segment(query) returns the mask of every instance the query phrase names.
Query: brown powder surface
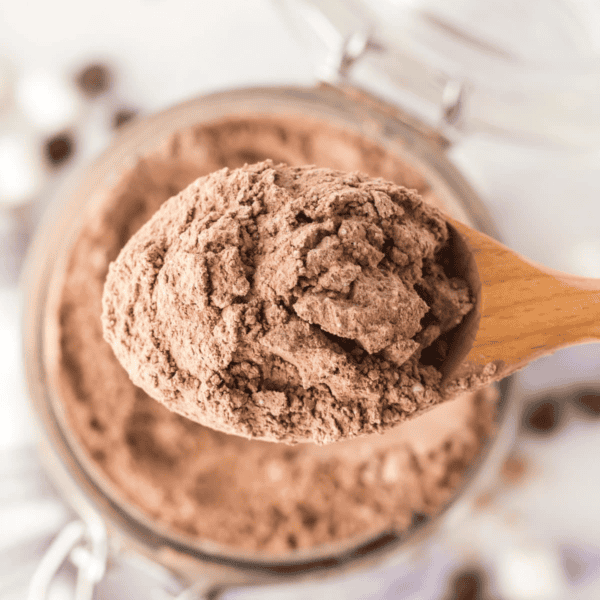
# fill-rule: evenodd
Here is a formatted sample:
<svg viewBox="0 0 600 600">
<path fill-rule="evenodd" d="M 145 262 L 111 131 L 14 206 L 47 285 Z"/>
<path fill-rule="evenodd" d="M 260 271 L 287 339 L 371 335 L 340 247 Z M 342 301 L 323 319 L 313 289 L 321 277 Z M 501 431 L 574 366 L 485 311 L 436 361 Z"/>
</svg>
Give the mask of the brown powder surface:
<svg viewBox="0 0 600 600">
<path fill-rule="evenodd" d="M 495 417 L 495 393 L 490 389 L 463 395 L 385 433 L 324 446 L 305 444 L 293 446 L 243 439 L 206 428 L 168 410 L 133 384 L 103 337 L 101 319 L 103 289 L 109 265 L 129 239 L 163 203 L 199 177 L 224 167 L 234 168 L 270 158 L 293 165 L 308 164 L 351 171 L 357 170 L 418 190 L 427 200 L 433 196 L 422 176 L 395 155 L 364 138 L 326 125 L 298 118 L 271 118 L 246 116 L 190 129 L 173 137 L 163 148 L 144 158 L 105 195 L 101 206 L 87 217 L 70 252 L 57 316 L 60 330 L 58 377 L 68 423 L 85 452 L 110 482 L 117 497 L 131 503 L 152 519 L 172 530 L 236 548 L 278 554 L 393 528 L 407 529 L 415 513 L 436 514 L 453 495 L 492 430 Z"/>
<path fill-rule="evenodd" d="M 208 427 L 252 438 L 277 441 L 328 443 L 390 428 L 442 401 L 441 373 L 434 365 L 422 363 L 422 352 L 457 325 L 473 307 L 467 282 L 447 274 L 449 234 L 443 215 L 415 192 L 382 179 L 316 167 L 292 167 L 267 161 L 231 170 L 226 168 L 199 179 L 164 204 L 145 226 L 131 238 L 110 268 L 104 290 L 104 335 L 134 383 L 172 410 Z M 447 344 L 434 352 L 440 364 Z"/>
</svg>

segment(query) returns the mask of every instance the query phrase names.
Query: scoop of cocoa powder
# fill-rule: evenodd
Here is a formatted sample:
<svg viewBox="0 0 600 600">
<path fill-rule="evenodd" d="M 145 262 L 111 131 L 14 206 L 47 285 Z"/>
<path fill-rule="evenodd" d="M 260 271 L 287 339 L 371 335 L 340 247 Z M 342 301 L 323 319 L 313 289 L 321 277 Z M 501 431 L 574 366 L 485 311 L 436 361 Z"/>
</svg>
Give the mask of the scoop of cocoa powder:
<svg viewBox="0 0 600 600">
<path fill-rule="evenodd" d="M 288 442 L 309 441 L 325 443 L 387 429 L 445 399 L 440 368 L 447 351 L 446 336 L 474 306 L 468 283 L 454 275 L 448 253 L 450 233 L 442 215 L 413 191 L 367 175 L 306 167 L 289 167 L 268 161 L 234 170 L 224 169 L 199 179 L 163 205 L 153 218 L 129 241 L 110 268 L 103 294 L 103 333 L 134 383 L 168 408 L 208 427 L 248 437 Z"/>
</svg>

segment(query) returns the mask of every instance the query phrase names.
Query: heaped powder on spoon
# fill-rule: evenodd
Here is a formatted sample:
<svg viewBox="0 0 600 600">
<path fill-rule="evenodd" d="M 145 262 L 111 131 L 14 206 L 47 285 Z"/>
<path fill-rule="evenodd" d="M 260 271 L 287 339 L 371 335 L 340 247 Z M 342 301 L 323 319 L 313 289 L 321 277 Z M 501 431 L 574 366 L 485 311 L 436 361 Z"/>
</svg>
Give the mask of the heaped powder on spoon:
<svg viewBox="0 0 600 600">
<path fill-rule="evenodd" d="M 388 429 L 442 400 L 440 369 L 423 361 L 423 351 L 458 324 L 473 307 L 468 283 L 447 273 L 449 234 L 443 215 L 415 192 L 382 179 L 313 167 L 292 167 L 267 161 L 232 170 L 224 169 L 198 180 L 163 205 L 150 221 L 128 242 L 111 268 L 104 288 L 104 334 L 134 383 L 172 410 L 202 424 L 229 433 L 265 440 L 330 442 Z M 447 350 L 439 345 L 437 355 Z"/>
</svg>

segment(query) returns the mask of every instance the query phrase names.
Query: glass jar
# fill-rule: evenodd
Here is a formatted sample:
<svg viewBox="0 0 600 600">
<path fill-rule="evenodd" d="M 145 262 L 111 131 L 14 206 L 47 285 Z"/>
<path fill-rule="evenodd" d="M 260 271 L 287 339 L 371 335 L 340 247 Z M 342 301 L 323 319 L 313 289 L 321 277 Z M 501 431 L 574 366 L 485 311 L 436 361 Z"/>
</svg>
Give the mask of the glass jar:
<svg viewBox="0 0 600 600">
<path fill-rule="evenodd" d="M 501 400 L 497 433 L 479 454 L 454 499 L 437 518 L 401 534 L 392 530 L 286 554 L 274 560 L 272 556 L 231 550 L 217 544 L 180 535 L 155 522 L 113 493 L 113 486 L 84 453 L 71 431 L 51 372 L 58 333 L 53 317 L 69 250 L 82 224 L 84 215 L 102 200 L 103 194 L 128 167 L 176 131 L 233 115 L 295 115 L 326 122 L 375 142 L 399 156 L 422 174 L 449 214 L 493 235 L 493 225 L 472 189 L 446 156 L 448 142 L 442 135 L 391 106 L 354 89 L 323 85 L 313 88 L 257 88 L 227 91 L 192 100 L 134 124 L 93 164 L 77 174 L 60 189 L 33 244 L 25 276 L 24 352 L 29 390 L 39 420 L 41 454 L 62 495 L 80 517 L 63 536 L 51 560 L 47 561 L 33 586 L 41 595 L 59 561 L 56 556 L 70 555 L 79 568 L 79 598 L 90 597 L 95 583 L 103 576 L 107 559 L 124 560 L 132 556 L 165 585 L 190 586 L 181 598 L 213 597 L 228 587 L 333 577 L 374 567 L 395 565 L 399 575 L 410 570 L 411 558 L 441 532 L 467 516 L 483 488 L 493 479 L 515 433 L 514 412 Z"/>
<path fill-rule="evenodd" d="M 426 122 L 453 137 L 479 133 L 526 143 L 553 145 L 566 149 L 598 148 L 600 121 L 600 6 L 587 0 L 546 0 L 523 3 L 518 0 L 488 0 L 483 4 L 478 0 L 277 0 L 278 6 L 319 67 L 318 76 L 329 81 L 348 76 L 381 97 L 389 98 Z"/>
</svg>

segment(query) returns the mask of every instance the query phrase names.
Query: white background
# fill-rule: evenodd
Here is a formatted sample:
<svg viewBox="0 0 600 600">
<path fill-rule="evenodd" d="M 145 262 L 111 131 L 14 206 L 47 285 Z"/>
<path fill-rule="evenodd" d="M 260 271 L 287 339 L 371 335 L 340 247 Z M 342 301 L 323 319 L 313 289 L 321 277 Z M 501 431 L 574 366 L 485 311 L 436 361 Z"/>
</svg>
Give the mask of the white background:
<svg viewBox="0 0 600 600">
<path fill-rule="evenodd" d="M 253 85 L 313 82 L 314 67 L 307 52 L 296 42 L 270 2 L 233 0 L 219 2 L 150 0 L 106 0 L 94 3 L 67 0 L 15 2 L 0 0 L 0 55 L 9 58 L 19 76 L 41 68 L 67 80 L 89 61 L 101 60 L 115 66 L 116 82 L 111 102 L 122 101 L 149 113 L 194 95 L 226 88 Z M 597 598 L 600 591 L 597 575 L 600 552 L 600 518 L 597 508 L 600 498 L 600 440 L 598 423 L 588 422 L 569 410 L 557 436 L 546 441 L 521 435 L 518 451 L 526 457 L 530 473 L 522 487 L 502 491 L 501 508 L 463 532 L 463 541 L 453 542 L 408 584 L 396 583 L 394 573 L 372 574 L 353 581 L 333 584 L 325 590 L 349 597 L 436 598 L 446 586 L 444 575 L 466 546 L 477 548 L 482 562 L 490 563 L 496 598 Z M 505 242 L 526 255 L 549 266 L 588 276 L 600 277 L 600 160 L 597 152 L 568 153 L 554 149 L 526 148 L 492 139 L 472 138 L 458 145 L 451 154 L 485 200 Z M 15 285 L 0 286 L 0 454 L 5 462 L 18 449 L 32 444 L 34 436 L 22 374 L 19 334 L 20 295 Z M 565 399 L 571 387 L 584 380 L 600 385 L 600 350 L 590 345 L 539 362 L 522 374 L 517 385 L 524 396 L 538 397 L 548 392 Z M 15 522 L 15 512 L 0 512 L 0 558 L 19 535 L 40 525 L 40 514 L 22 510 Z M 103 145 L 106 136 L 97 132 L 80 147 L 79 162 Z M 573 577 L 564 566 L 573 556 L 582 557 L 578 577 Z M 60 512 L 50 512 L 43 518 L 48 528 L 62 517 Z M 310 597 L 315 591 L 293 589 L 285 597 Z M 518 527 L 508 526 L 504 514 L 511 514 Z"/>
</svg>

